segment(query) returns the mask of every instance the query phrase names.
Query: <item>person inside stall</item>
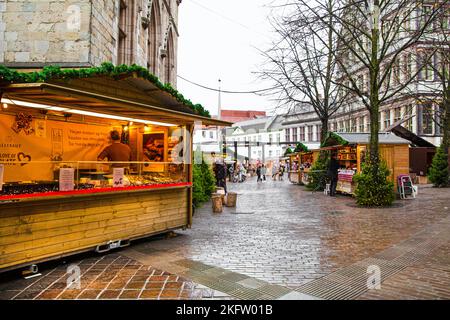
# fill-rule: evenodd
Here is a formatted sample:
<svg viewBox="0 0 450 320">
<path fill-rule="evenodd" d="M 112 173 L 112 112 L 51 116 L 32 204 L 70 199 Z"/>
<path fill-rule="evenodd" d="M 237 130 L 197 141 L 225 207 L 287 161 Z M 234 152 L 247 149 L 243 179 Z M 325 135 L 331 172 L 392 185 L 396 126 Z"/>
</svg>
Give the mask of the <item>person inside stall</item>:
<svg viewBox="0 0 450 320">
<path fill-rule="evenodd" d="M 339 161 L 338 163 L 337 158 L 337 157 L 336 153 L 332 153 L 328 168 L 328 175 L 331 181 L 330 186 L 330 196 L 335 196 L 338 178 Z"/>
<path fill-rule="evenodd" d="M 98 161 L 103 161 L 106 157 L 108 161 L 115 162 L 131 162 L 131 149 L 128 145 L 121 143 L 120 138 L 120 134 L 117 130 L 113 130 L 110 134 L 111 141 L 112 141 L 111 145 L 107 146 L 98 156 Z M 113 163 L 111 167 L 129 167 L 129 163 Z"/>
</svg>

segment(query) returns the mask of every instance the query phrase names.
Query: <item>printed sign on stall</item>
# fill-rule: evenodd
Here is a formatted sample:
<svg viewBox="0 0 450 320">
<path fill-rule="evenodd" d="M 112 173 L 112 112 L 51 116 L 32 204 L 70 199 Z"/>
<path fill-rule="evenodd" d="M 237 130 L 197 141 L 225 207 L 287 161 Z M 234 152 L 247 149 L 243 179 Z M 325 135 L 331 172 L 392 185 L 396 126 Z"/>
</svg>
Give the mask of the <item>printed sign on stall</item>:
<svg viewBox="0 0 450 320">
<path fill-rule="evenodd" d="M 113 171 L 113 187 L 123 187 L 124 185 L 124 168 L 114 168 Z"/>
<path fill-rule="evenodd" d="M 72 168 L 61 168 L 59 174 L 59 191 L 73 191 L 74 189 L 74 176 L 75 170 Z"/>
</svg>

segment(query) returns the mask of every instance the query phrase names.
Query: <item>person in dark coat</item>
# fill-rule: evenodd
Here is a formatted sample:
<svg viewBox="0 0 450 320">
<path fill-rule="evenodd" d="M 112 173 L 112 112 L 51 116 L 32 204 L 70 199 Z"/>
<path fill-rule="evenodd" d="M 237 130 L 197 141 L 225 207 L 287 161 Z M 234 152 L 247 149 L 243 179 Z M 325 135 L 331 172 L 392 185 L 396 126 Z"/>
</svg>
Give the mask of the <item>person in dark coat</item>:
<svg viewBox="0 0 450 320">
<path fill-rule="evenodd" d="M 338 179 L 338 175 L 339 163 L 336 157 L 336 153 L 332 153 L 330 161 L 328 168 L 328 175 L 331 181 L 330 186 L 330 196 L 335 196 L 336 192 L 337 183 Z"/>
<path fill-rule="evenodd" d="M 261 165 L 258 165 L 257 169 L 256 170 L 257 178 L 257 182 L 261 181 L 262 183 L 261 170 Z"/>
</svg>

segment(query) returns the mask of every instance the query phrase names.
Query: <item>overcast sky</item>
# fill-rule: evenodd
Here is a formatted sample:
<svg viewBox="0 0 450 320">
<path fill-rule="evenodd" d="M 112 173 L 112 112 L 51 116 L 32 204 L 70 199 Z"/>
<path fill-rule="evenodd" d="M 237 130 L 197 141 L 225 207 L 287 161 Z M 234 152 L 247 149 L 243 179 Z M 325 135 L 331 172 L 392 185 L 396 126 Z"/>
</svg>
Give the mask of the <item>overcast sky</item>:
<svg viewBox="0 0 450 320">
<path fill-rule="evenodd" d="M 263 60 L 260 54 L 256 48 L 267 48 L 270 43 L 271 35 L 271 27 L 267 19 L 271 9 L 264 6 L 269 0 L 183 0 L 179 8 L 179 24 L 178 75 L 205 86 L 218 88 L 218 79 L 222 79 L 222 90 L 235 91 L 250 91 L 271 87 L 270 83 L 260 81 L 252 72 L 257 71 Z M 274 107 L 274 103 L 270 101 L 268 97 L 262 97 L 252 94 L 228 94 L 222 93 L 222 109 L 251 110 L 263 110 L 268 111 Z M 200 88 L 179 78 L 177 83 L 178 89 L 186 98 L 190 99 L 195 103 L 200 103 L 214 115 L 217 114 L 218 102 L 218 93 Z"/>
</svg>

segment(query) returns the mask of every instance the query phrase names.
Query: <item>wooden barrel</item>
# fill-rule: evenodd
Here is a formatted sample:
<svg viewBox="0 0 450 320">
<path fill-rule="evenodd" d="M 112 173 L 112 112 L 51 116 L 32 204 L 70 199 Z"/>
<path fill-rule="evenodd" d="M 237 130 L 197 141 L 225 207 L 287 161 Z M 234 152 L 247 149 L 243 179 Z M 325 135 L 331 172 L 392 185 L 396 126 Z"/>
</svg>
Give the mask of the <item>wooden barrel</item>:
<svg viewBox="0 0 450 320">
<path fill-rule="evenodd" d="M 227 195 L 227 201 L 226 206 L 229 207 L 236 207 L 237 197 L 237 193 L 233 192 L 229 192 Z"/>
<path fill-rule="evenodd" d="M 213 212 L 216 213 L 222 213 L 223 207 L 222 199 L 222 195 L 218 194 L 213 194 L 211 198 L 212 198 L 212 204 Z"/>
<path fill-rule="evenodd" d="M 225 198 L 225 189 L 222 187 L 216 187 L 216 193 L 220 195 L 222 198 L 222 204 L 225 205 L 226 205 Z"/>
</svg>

